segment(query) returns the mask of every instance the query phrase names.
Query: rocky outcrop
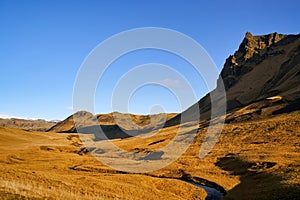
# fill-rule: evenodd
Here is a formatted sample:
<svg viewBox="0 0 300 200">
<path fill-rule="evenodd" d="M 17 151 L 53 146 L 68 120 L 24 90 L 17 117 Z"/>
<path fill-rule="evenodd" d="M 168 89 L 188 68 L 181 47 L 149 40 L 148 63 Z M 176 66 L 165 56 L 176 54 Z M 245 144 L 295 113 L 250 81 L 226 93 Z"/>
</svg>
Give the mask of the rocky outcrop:
<svg viewBox="0 0 300 200">
<path fill-rule="evenodd" d="M 263 100 L 269 97 L 276 96 L 283 96 L 283 101 L 292 102 L 300 98 L 300 75 L 300 35 L 284 35 L 276 33 L 260 36 L 253 36 L 249 33 L 247 33 L 238 50 L 234 55 L 228 58 L 220 75 L 223 78 L 218 80 L 219 82 L 223 80 L 226 92 L 229 111 L 236 108 L 248 105 L 254 102 Z"/>
<path fill-rule="evenodd" d="M 283 51 L 277 51 L 271 47 L 286 37 L 285 35 L 276 33 L 276 32 L 271 34 L 260 36 L 254 36 L 249 32 L 247 32 L 244 39 L 240 45 L 238 50 L 232 55 L 227 58 L 222 71 L 221 72 L 221 76 L 223 80 L 224 84 L 226 90 L 232 87 L 236 83 L 238 82 L 239 78 L 250 71 L 258 64 L 268 57 L 283 53 Z M 219 81 L 223 81 L 220 78 Z"/>
</svg>

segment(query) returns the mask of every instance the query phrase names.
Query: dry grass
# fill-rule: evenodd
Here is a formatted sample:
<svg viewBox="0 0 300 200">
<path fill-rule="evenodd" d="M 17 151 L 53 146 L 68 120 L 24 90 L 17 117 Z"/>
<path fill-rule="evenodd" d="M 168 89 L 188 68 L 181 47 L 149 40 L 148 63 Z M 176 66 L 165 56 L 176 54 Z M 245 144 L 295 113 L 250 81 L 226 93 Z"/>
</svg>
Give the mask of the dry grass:
<svg viewBox="0 0 300 200">
<path fill-rule="evenodd" d="M 281 115 L 268 119 L 231 124 L 225 125 L 219 141 L 210 154 L 201 160 L 197 158 L 202 139 L 206 129 L 199 130 L 198 138 L 190 148 L 177 162 L 163 170 L 159 173 L 171 173 L 173 168 L 181 169 L 192 176 L 201 177 L 214 182 L 224 187 L 228 192 L 225 199 L 296 199 L 300 194 L 300 111 L 294 113 Z"/>
<path fill-rule="evenodd" d="M 161 170 L 151 173 L 156 176 L 164 176 L 178 178 L 186 176 L 203 178 L 219 185 L 228 191 L 225 199 L 269 199 L 286 198 L 293 199 L 300 195 L 300 112 L 297 111 L 293 113 L 280 115 L 266 119 L 262 119 L 240 123 L 226 124 L 224 125 L 222 134 L 212 152 L 202 159 L 198 158 L 200 147 L 207 130 L 207 128 L 199 129 L 197 138 L 187 151 L 175 162 Z M 158 149 L 167 144 L 173 137 L 176 132 L 176 127 L 169 127 L 155 136 L 145 139 L 144 142 L 137 138 L 115 141 L 116 144 L 124 149 L 134 151 L 136 148 L 150 151 Z M 190 131 L 193 128 L 187 127 Z"/>
<path fill-rule="evenodd" d="M 178 180 L 163 179 L 135 174 L 119 174 L 115 171 L 103 165 L 93 157 L 89 155 L 79 155 L 81 147 L 73 146 L 74 142 L 78 142 L 78 138 L 67 134 L 28 132 L 17 129 L 7 128 L 0 128 L 1 143 L 0 152 L 1 172 L 0 185 L 1 191 L 9 195 L 18 194 L 24 197 L 50 199 L 159 199 L 178 199 L 187 198 L 191 199 L 197 197 L 204 198 L 206 194 L 204 190 Z M 75 170 L 71 170 L 73 166 L 77 166 Z"/>
<path fill-rule="evenodd" d="M 204 199 L 206 195 L 204 190 L 172 178 L 180 178 L 189 177 L 209 185 L 222 187 L 228 192 L 224 199 L 295 199 L 299 195 L 300 187 L 299 165 L 300 161 L 300 111 L 281 115 L 266 119 L 262 119 L 240 123 L 225 124 L 218 142 L 210 154 L 202 159 L 198 158 L 200 146 L 206 132 L 206 128 L 200 129 L 196 139 L 190 147 L 177 161 L 162 169 L 148 174 L 123 174 L 102 164 L 89 154 L 84 154 L 77 135 L 50 133 L 28 132 L 17 129 L 5 128 L 0 128 L 0 156 L 1 168 L 0 189 L 8 195 L 19 194 L 25 197 L 30 197 L 52 199 L 182 199 Z M 141 150 L 142 153 L 159 149 L 170 142 L 176 133 L 178 126 L 172 126 L 164 129 L 155 135 L 144 139 L 135 137 L 119 140 L 114 140 L 114 144 L 126 150 L 133 151 Z M 187 125 L 184 130 L 186 134 L 197 127 Z"/>
</svg>

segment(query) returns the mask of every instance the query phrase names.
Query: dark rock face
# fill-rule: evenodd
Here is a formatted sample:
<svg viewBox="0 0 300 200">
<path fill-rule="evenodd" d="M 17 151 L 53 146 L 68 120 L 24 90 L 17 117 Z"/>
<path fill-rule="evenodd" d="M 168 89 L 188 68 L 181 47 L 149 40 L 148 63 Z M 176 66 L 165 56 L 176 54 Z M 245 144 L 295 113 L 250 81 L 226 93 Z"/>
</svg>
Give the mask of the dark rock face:
<svg viewBox="0 0 300 200">
<path fill-rule="evenodd" d="M 285 35 L 276 33 L 276 32 L 271 34 L 259 36 L 254 36 L 249 32 L 247 32 L 244 39 L 240 45 L 238 50 L 232 55 L 227 58 L 223 69 L 221 73 L 221 77 L 223 78 L 224 85 L 226 90 L 232 87 L 236 83 L 237 83 L 240 77 L 253 69 L 253 64 L 258 64 L 267 57 L 270 56 L 283 53 L 279 51 L 274 51 L 274 49 L 270 48 L 273 44 L 274 45 L 286 37 Z"/>
<path fill-rule="evenodd" d="M 217 89 L 218 89 L 220 82 L 223 81 L 227 97 L 227 110 L 229 111 L 246 106 L 254 102 L 261 101 L 269 97 L 278 95 L 283 97 L 283 101 L 290 104 L 299 100 L 300 96 L 300 35 L 286 35 L 275 33 L 259 36 L 254 36 L 248 32 L 240 45 L 238 50 L 226 60 L 224 67 L 220 75 L 223 79 L 219 79 Z"/>
</svg>

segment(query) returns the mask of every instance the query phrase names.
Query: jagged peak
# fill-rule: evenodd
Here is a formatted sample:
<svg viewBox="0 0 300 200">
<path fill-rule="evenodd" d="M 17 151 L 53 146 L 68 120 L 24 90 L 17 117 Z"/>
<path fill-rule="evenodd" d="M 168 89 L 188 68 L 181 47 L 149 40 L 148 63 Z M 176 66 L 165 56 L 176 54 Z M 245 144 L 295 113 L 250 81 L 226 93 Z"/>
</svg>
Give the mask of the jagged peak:
<svg viewBox="0 0 300 200">
<path fill-rule="evenodd" d="M 251 32 L 246 32 L 245 37 L 246 38 L 252 38 L 253 36 Z"/>
<path fill-rule="evenodd" d="M 232 55 L 227 58 L 221 73 L 221 77 L 222 77 L 225 84 L 225 88 L 228 89 L 234 85 L 238 81 L 238 77 L 250 71 L 260 62 L 271 55 L 272 56 L 283 53 L 280 51 L 273 50 L 277 44 L 279 42 L 284 39 L 289 37 L 290 35 L 279 34 L 276 32 L 264 35 L 254 35 L 250 32 L 246 32 L 244 37 L 237 51 Z"/>
<path fill-rule="evenodd" d="M 264 35 L 259 35 L 255 36 L 250 32 L 246 32 L 245 36 L 243 40 L 238 49 L 233 56 L 236 61 L 235 65 L 237 64 L 236 63 L 240 65 L 252 57 L 256 54 L 260 54 L 264 52 L 264 50 L 277 43 L 281 40 L 287 36 L 283 34 L 279 34 L 276 32 Z"/>
<path fill-rule="evenodd" d="M 286 36 L 283 34 L 279 34 L 276 32 L 264 35 L 259 35 L 255 36 L 251 34 L 253 33 L 247 32 L 246 31 L 245 37 L 242 43 L 241 44 L 240 48 L 244 49 L 244 47 L 243 46 L 257 50 L 267 48 L 283 39 Z"/>
</svg>

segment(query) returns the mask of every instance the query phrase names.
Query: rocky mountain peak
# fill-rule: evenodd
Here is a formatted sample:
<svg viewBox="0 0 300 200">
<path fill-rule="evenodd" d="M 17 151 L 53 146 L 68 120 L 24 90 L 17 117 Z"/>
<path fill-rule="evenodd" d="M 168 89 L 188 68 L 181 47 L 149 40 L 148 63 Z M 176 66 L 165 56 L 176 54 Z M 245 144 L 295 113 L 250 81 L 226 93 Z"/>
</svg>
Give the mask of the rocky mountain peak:
<svg viewBox="0 0 300 200">
<path fill-rule="evenodd" d="M 247 73 L 253 69 L 253 67 L 259 63 L 267 57 L 270 56 L 282 53 L 281 51 L 276 52 L 272 50 L 272 47 L 276 45 L 280 41 L 286 37 L 286 35 L 275 32 L 270 34 L 265 35 L 253 36 L 251 32 L 247 32 L 243 40 L 238 49 L 234 54 L 229 56 L 226 60 L 224 67 L 221 73 L 221 76 L 223 79 L 226 90 L 230 88 L 237 82 L 239 77 Z"/>
<path fill-rule="evenodd" d="M 259 52 L 275 44 L 285 37 L 286 36 L 282 34 L 278 34 L 277 32 L 265 35 L 255 36 L 254 36 L 249 32 L 247 32 L 244 39 L 241 44 L 238 50 L 239 51 L 236 51 L 234 56 L 240 61 L 242 62 L 247 60 L 251 58 L 254 54 L 260 54 L 263 52 Z"/>
<path fill-rule="evenodd" d="M 260 117 L 270 115 L 274 113 L 288 112 L 299 109 L 300 101 L 300 34 L 294 35 L 286 35 L 274 33 L 258 36 L 254 36 L 248 31 L 238 49 L 235 53 L 227 58 L 217 83 L 217 88 L 205 96 L 185 111 L 185 115 L 193 117 L 195 111 L 200 110 L 202 120 L 210 119 L 211 115 L 211 98 L 213 95 L 215 105 L 214 109 L 217 113 L 218 108 L 222 112 L 223 89 L 223 82 L 226 92 L 227 112 L 231 112 L 249 105 L 247 112 L 255 110 Z M 181 115 L 179 115 L 168 121 L 166 126 L 168 126 L 180 123 Z"/>
</svg>

